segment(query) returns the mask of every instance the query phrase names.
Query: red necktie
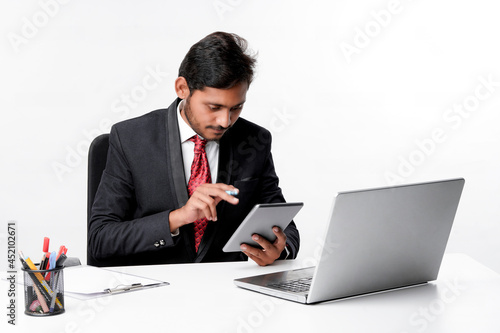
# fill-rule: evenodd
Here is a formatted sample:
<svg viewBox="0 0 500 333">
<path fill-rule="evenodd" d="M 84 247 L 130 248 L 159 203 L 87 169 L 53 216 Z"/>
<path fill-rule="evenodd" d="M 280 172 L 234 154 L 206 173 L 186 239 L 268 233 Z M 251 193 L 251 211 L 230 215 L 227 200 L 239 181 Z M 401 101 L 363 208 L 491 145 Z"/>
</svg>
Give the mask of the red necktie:
<svg viewBox="0 0 500 333">
<path fill-rule="evenodd" d="M 205 150 L 206 140 L 202 139 L 197 135 L 196 135 L 188 139 L 195 143 L 193 162 L 191 168 L 191 175 L 188 184 L 188 192 L 190 197 L 193 194 L 197 187 L 205 183 L 211 183 L 211 177 L 210 170 Z M 208 223 L 206 218 L 194 221 L 195 248 L 197 252 L 206 227 Z"/>
</svg>

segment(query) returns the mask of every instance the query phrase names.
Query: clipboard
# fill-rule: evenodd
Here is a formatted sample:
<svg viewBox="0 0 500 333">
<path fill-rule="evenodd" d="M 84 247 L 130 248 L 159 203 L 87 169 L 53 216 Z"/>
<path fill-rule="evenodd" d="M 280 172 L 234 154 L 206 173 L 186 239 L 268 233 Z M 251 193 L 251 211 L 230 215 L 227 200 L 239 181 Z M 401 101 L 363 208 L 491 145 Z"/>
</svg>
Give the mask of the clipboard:
<svg viewBox="0 0 500 333">
<path fill-rule="evenodd" d="M 81 299 L 90 299 L 141 290 L 169 285 L 168 282 L 148 278 L 117 271 L 110 269 L 84 265 L 65 268 L 64 271 L 65 296 Z"/>
</svg>

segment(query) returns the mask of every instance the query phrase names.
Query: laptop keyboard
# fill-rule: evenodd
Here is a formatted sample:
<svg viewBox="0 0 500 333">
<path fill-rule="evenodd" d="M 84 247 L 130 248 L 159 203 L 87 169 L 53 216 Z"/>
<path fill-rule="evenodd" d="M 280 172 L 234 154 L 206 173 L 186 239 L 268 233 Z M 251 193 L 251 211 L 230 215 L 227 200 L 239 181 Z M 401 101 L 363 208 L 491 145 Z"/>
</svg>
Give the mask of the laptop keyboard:
<svg viewBox="0 0 500 333">
<path fill-rule="evenodd" d="M 268 285 L 268 287 L 285 291 L 290 292 L 294 292 L 299 293 L 308 291 L 310 288 L 312 277 L 305 277 L 307 278 L 302 278 L 294 280 L 291 280 L 273 284 Z"/>
</svg>

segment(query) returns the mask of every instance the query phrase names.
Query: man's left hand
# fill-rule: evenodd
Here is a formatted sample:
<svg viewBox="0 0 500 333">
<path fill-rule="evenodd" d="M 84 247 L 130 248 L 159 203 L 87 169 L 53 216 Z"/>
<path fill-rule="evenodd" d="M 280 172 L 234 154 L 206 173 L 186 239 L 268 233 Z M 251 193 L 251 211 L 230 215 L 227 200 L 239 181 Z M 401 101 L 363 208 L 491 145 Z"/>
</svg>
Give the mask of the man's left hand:
<svg viewBox="0 0 500 333">
<path fill-rule="evenodd" d="M 274 242 L 270 243 L 267 239 L 257 234 L 252 235 L 252 239 L 260 245 L 263 249 L 259 249 L 246 244 L 242 244 L 240 248 L 250 259 L 254 260 L 257 264 L 261 266 L 265 266 L 273 263 L 277 259 L 279 258 L 286 245 L 286 236 L 282 230 L 278 227 L 273 227 L 273 231 L 277 238 Z"/>
</svg>

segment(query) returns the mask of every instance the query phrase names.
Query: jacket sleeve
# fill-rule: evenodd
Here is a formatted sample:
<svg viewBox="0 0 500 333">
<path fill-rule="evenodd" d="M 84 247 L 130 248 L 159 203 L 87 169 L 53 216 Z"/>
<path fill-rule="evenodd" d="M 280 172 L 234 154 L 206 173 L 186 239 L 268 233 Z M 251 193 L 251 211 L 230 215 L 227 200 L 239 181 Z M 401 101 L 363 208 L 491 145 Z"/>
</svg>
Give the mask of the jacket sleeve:
<svg viewBox="0 0 500 333">
<path fill-rule="evenodd" d="M 261 193 L 259 202 L 266 203 L 281 202 L 285 202 L 285 199 L 279 186 L 279 179 L 275 171 L 275 169 L 271 151 L 271 142 L 272 140 L 270 132 L 266 131 L 266 135 L 261 137 L 266 144 L 266 148 L 264 151 L 266 157 L 262 174 Z M 298 254 L 300 243 L 300 234 L 293 220 L 284 231 L 287 238 L 287 247 L 289 254 L 284 249 L 279 259 L 295 259 Z"/>
<path fill-rule="evenodd" d="M 133 216 L 136 206 L 135 192 L 132 173 L 122 147 L 118 130 L 113 126 L 110 135 L 110 142 L 106 167 L 96 194 L 92 208 L 88 234 L 88 243 L 89 251 L 94 258 L 98 260 L 127 256 L 142 252 L 153 251 L 174 245 L 177 237 L 172 237 L 170 232 L 169 219 L 170 210 L 163 211 L 148 216 L 137 218 Z"/>
</svg>

